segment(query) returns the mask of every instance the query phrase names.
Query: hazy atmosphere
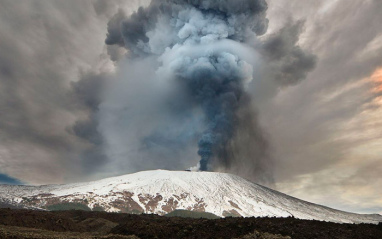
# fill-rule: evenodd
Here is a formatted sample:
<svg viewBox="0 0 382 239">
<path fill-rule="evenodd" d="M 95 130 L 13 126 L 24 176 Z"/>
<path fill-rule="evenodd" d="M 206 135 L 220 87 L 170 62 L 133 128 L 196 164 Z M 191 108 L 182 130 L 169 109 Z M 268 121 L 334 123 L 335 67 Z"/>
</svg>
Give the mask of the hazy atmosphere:
<svg viewBox="0 0 382 239">
<path fill-rule="evenodd" d="M 382 213 L 382 80 L 382 0 L 252 0 L 213 1 L 209 0 L 64 0 L 0 0 L 0 183 L 34 185 L 86 181 L 152 169 L 182 170 L 189 169 L 232 173 L 298 198 L 338 209 L 362 213 Z"/>
</svg>

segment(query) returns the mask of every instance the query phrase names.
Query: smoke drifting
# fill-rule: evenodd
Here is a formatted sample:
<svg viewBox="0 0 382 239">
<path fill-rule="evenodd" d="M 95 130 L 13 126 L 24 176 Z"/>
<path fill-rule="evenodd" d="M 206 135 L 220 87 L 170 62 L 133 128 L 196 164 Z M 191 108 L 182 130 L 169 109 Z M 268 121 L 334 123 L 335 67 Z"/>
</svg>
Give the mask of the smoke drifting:
<svg viewBox="0 0 382 239">
<path fill-rule="evenodd" d="M 268 145 L 259 125 L 251 98 L 257 81 L 260 82 L 261 69 L 264 62 L 262 58 L 272 61 L 281 59 L 285 55 L 293 53 L 293 59 L 299 59 L 306 56 L 301 49 L 295 46 L 298 34 L 292 40 L 293 50 L 283 49 L 289 44 L 280 44 L 282 52 L 272 46 L 280 39 L 274 36 L 270 38 L 268 43 L 262 43 L 256 38 L 266 32 L 268 23 L 266 16 L 267 5 L 264 0 L 231 0 L 221 1 L 199 0 L 156 0 L 146 7 L 142 7 L 128 18 L 121 10 L 109 21 L 106 44 L 126 47 L 128 51 L 126 60 L 120 67 L 124 73 L 120 73 L 120 82 L 109 94 L 109 98 L 101 108 L 101 131 L 111 140 L 116 138 L 113 120 L 107 114 L 118 114 L 115 105 L 119 105 L 121 110 L 128 110 L 128 115 L 139 115 L 140 120 L 133 120 L 134 116 L 126 117 L 126 125 L 142 125 L 146 132 L 135 132 L 136 140 L 125 144 L 138 145 L 139 150 L 134 157 L 145 161 L 146 157 L 141 155 L 149 153 L 150 157 L 160 158 L 160 154 L 169 162 L 175 162 L 177 157 L 188 157 L 177 151 L 192 152 L 190 147 L 197 146 L 194 154 L 188 156 L 195 163 L 196 151 L 200 158 L 199 169 L 203 171 L 215 170 L 234 172 L 246 177 L 264 182 L 271 179 L 272 160 L 268 152 Z M 291 78 L 282 81 L 297 81 L 305 75 L 293 64 L 297 60 L 288 62 L 289 66 L 272 69 Z M 114 156 L 119 152 L 130 159 L 134 150 L 111 146 Z M 161 123 L 141 123 L 144 117 L 151 117 Z M 309 62 L 302 72 L 310 70 L 314 65 Z M 300 74 L 297 79 L 292 78 L 295 74 Z M 293 27 L 294 32 L 301 27 Z M 288 35 L 286 30 L 280 35 Z M 158 155 L 158 144 L 161 149 Z M 127 134 L 134 133 L 127 130 Z M 181 121 L 187 119 L 187 123 Z"/>
</svg>

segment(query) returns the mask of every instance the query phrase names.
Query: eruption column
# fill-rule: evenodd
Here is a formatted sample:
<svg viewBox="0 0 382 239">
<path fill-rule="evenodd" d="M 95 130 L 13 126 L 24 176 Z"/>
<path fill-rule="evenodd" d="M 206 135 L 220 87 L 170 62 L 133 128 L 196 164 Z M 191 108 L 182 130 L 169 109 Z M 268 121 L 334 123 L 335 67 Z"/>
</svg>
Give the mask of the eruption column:
<svg viewBox="0 0 382 239">
<path fill-rule="evenodd" d="M 201 109 L 204 115 L 205 127 L 204 132 L 199 132 L 200 138 L 198 143 L 200 159 L 200 170 L 213 170 L 214 166 L 228 165 L 237 154 L 237 143 L 234 142 L 243 119 L 242 112 L 250 112 L 248 101 L 248 95 L 245 90 L 246 86 L 253 78 L 253 59 L 256 54 L 255 49 L 249 46 L 247 42 L 266 32 L 268 21 L 265 16 L 267 5 L 264 0 L 153 0 L 148 7 L 142 8 L 125 20 L 121 14 L 115 16 L 108 25 L 108 36 L 105 42 L 110 45 L 116 44 L 125 46 L 129 51 L 130 61 L 151 57 L 156 57 L 161 66 L 157 69 L 158 77 L 164 78 L 177 84 L 188 98 L 192 107 Z"/>
</svg>

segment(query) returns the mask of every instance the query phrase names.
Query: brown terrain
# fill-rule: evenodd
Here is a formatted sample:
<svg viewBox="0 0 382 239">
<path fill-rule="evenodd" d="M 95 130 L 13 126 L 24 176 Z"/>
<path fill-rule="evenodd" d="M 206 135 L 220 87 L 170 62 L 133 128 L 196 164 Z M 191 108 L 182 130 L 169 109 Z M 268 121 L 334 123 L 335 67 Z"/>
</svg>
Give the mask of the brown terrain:
<svg viewBox="0 0 382 239">
<path fill-rule="evenodd" d="M 138 197 L 140 202 L 146 206 L 143 209 L 138 203 L 133 200 L 134 193 L 126 191 L 122 192 L 114 192 L 107 196 L 102 197 L 111 197 L 118 196 L 118 198 L 110 202 L 110 206 L 124 213 L 144 213 L 145 211 L 150 212 L 154 212 L 157 207 L 159 202 L 163 200 L 165 204 L 161 208 L 164 213 L 170 213 L 176 209 L 179 201 L 192 197 L 192 195 L 185 193 L 179 196 L 175 195 L 174 196 L 164 200 L 162 196 L 158 194 L 155 196 L 147 194 L 139 194 Z M 19 204 L 27 208 L 40 208 L 49 209 L 49 207 L 64 203 L 77 204 L 87 205 L 84 201 L 94 200 L 94 194 L 90 192 L 87 199 L 84 195 L 75 195 L 57 196 L 53 194 L 40 194 L 33 196 L 24 198 Z M 203 199 L 197 199 L 197 202 L 193 206 L 189 206 L 186 210 L 204 212 L 205 210 L 206 204 Z M 230 212 L 226 212 L 224 216 L 232 215 L 239 216 L 241 215 L 235 210 L 231 210 Z M 105 205 L 97 205 L 101 210 L 105 210 Z M 230 201 L 231 205 L 238 207 L 237 205 Z M 0 201 L 0 206 L 5 203 Z M 11 209 L 15 206 L 11 205 Z"/>
<path fill-rule="evenodd" d="M 117 213 L 74 211 L 60 211 L 54 212 L 11 209 L 0 209 L 0 238 L 100 238 L 116 238 L 144 239 L 153 238 L 180 239 L 184 238 L 193 239 L 207 239 L 212 238 L 233 239 L 286 239 L 291 238 L 295 239 L 326 238 L 360 239 L 368 238 L 382 239 L 382 222 L 378 225 L 362 224 L 344 224 L 294 219 L 296 218 L 245 218 L 203 219 L 197 219 L 174 217 L 166 217 L 155 215 L 136 215 Z"/>
</svg>

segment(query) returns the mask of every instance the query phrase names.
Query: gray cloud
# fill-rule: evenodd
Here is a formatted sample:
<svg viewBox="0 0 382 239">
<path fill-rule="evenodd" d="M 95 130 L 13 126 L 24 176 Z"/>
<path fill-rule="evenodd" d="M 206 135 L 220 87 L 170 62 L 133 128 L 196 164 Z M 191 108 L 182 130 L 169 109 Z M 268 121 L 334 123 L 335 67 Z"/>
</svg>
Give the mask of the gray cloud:
<svg viewBox="0 0 382 239">
<path fill-rule="evenodd" d="M 119 9 L 118 13 L 115 14 L 108 23 L 108 29 L 107 27 L 108 33 L 105 42 L 108 45 L 116 45 L 123 46 L 125 45 L 121 32 L 121 27 L 122 21 L 127 17 L 122 9 Z"/>
<path fill-rule="evenodd" d="M 267 131 L 271 140 L 274 154 L 277 159 L 276 168 L 277 181 L 280 189 L 287 193 L 312 201 L 344 209 L 371 212 L 368 208 L 378 204 L 376 198 L 382 198 L 377 189 L 380 185 L 380 177 L 366 178 L 357 168 L 367 167 L 369 172 L 375 175 L 380 172 L 378 167 L 370 167 L 378 158 L 380 151 L 375 145 L 380 141 L 377 132 L 381 132 L 378 116 L 380 107 L 375 101 L 380 93 L 371 90 L 375 87 L 370 81 L 361 80 L 371 76 L 376 69 L 382 65 L 380 56 L 382 51 L 381 38 L 382 31 L 377 23 L 382 4 L 378 1 L 318 1 L 290 1 L 286 4 L 279 1 L 269 1 L 270 5 L 269 19 L 273 19 L 277 16 L 283 16 L 270 26 L 275 32 L 292 18 L 304 21 L 305 30 L 299 43 L 318 57 L 317 68 L 309 75 L 307 80 L 296 86 L 283 89 L 272 101 L 264 102 L 260 111 L 261 121 Z M 371 202 L 361 207 L 360 201 Z M 354 191 L 353 195 L 342 193 L 345 191 Z M 366 185 L 373 185 L 365 192 Z M 350 181 L 364 182 L 354 184 Z M 353 203 L 350 198 L 357 198 Z"/>
<path fill-rule="evenodd" d="M 308 73 L 315 68 L 316 62 L 316 56 L 301 49 L 301 47 L 297 45 L 304 25 L 304 21 L 298 21 L 293 24 L 289 23 L 276 33 L 274 33 L 265 40 L 263 51 L 263 55 L 271 66 L 270 67 L 270 71 L 274 73 L 272 76 L 273 80 L 277 81 L 280 85 L 284 86 L 296 84 L 302 80 L 305 79 Z"/>
<path fill-rule="evenodd" d="M 81 153 L 80 152 L 81 163 L 84 169 L 84 174 L 95 173 L 92 171 L 102 168 L 107 161 L 107 158 L 103 150 L 104 139 L 98 130 L 99 120 L 97 116 L 102 99 L 103 91 L 105 89 L 109 75 L 105 73 L 101 73 L 87 72 L 89 73 L 82 74 L 82 76 L 78 82 L 72 82 L 72 90 L 73 96 L 80 107 L 83 107 L 88 113 L 88 117 L 85 119 L 77 121 L 69 130 L 69 132 L 86 141 L 91 145 Z"/>
<path fill-rule="evenodd" d="M 87 171 L 89 166 L 97 165 L 93 150 L 90 157 L 84 157 L 94 145 L 99 145 L 101 138 L 96 132 L 94 120 L 99 91 L 99 75 L 84 75 L 80 72 L 94 71 L 99 72 L 105 71 L 100 63 L 105 61 L 102 54 L 104 47 L 103 41 L 106 31 L 107 18 L 98 18 L 92 1 L 25 1 L 19 2 L 2 0 L 0 11 L 0 47 L 1 51 L 0 62 L 0 159 L 0 171 L 27 182 L 41 183 L 52 182 L 61 182 L 86 177 L 82 172 Z"/>
</svg>

